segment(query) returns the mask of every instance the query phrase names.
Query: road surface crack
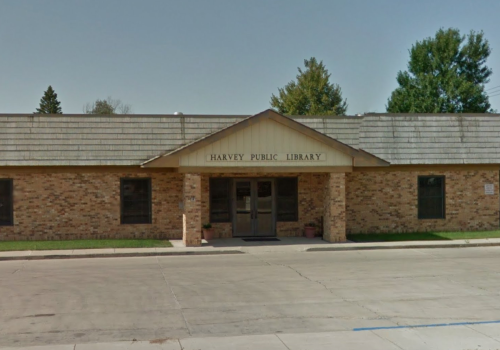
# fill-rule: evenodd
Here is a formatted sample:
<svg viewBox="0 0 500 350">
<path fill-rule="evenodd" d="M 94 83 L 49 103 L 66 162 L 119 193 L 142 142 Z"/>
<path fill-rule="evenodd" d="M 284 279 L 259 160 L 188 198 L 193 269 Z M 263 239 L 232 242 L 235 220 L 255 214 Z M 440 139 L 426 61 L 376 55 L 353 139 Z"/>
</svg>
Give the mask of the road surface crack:
<svg viewBox="0 0 500 350">
<path fill-rule="evenodd" d="M 287 268 L 291 270 L 297 274 L 301 277 L 309 281 L 320 285 L 331 294 L 333 294 L 334 295 L 332 291 L 325 285 L 319 281 L 310 279 L 310 278 L 302 274 L 301 272 L 289 265 L 283 264 L 273 264 L 265 260 L 258 257 L 257 255 L 253 255 L 256 259 L 271 266 L 279 266 Z"/>
<path fill-rule="evenodd" d="M 398 348 L 404 350 L 404 349 L 394 342 L 389 339 L 383 337 L 377 333 L 376 333 L 372 331 L 370 332 L 375 335 L 381 339 L 388 342 L 392 344 Z"/>
<path fill-rule="evenodd" d="M 18 272 L 22 271 L 24 269 L 26 262 L 27 261 L 24 261 L 19 269 L 17 269 L 13 272 L 12 273 L 12 274 L 16 274 Z"/>
<path fill-rule="evenodd" d="M 317 284 L 321 286 L 332 295 L 336 297 L 341 299 L 343 302 L 352 303 L 376 315 L 377 319 L 391 320 L 391 318 L 384 316 L 360 303 L 359 301 L 353 300 L 348 300 L 336 294 L 323 283 L 317 280 L 313 280 L 306 276 L 296 269 L 289 265 L 283 264 L 273 264 L 265 260 L 260 258 L 256 255 L 253 255 L 256 259 L 260 261 L 269 265 L 279 266 L 287 268 L 293 271 L 301 277 L 309 281 Z"/>
</svg>

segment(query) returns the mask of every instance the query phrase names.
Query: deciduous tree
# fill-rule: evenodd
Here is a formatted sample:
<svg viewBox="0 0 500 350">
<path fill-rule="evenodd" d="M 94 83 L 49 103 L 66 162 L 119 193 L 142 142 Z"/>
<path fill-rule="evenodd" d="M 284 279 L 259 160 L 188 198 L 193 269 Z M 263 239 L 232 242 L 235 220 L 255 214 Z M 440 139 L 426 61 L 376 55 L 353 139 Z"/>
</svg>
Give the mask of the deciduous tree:
<svg viewBox="0 0 500 350">
<path fill-rule="evenodd" d="M 131 114 L 132 110 L 131 106 L 123 103 L 120 99 L 113 99 L 111 96 L 106 99 L 97 99 L 95 102 L 86 104 L 83 109 L 84 113 L 89 114 L 109 115 L 116 114 Z"/>
<path fill-rule="evenodd" d="M 485 85 L 493 71 L 485 65 L 486 61 L 491 52 L 488 41 L 484 37 L 483 32 L 476 33 L 472 31 L 467 36 L 461 36 L 459 30 L 450 28 L 446 30 L 440 29 L 435 36 L 416 42 L 409 51 L 410 55 L 408 70 L 397 74 L 397 81 L 400 86 L 393 91 L 386 107 L 388 112 L 397 113 L 483 113 L 490 112 L 490 105 L 488 96 L 485 91 Z"/>
</svg>

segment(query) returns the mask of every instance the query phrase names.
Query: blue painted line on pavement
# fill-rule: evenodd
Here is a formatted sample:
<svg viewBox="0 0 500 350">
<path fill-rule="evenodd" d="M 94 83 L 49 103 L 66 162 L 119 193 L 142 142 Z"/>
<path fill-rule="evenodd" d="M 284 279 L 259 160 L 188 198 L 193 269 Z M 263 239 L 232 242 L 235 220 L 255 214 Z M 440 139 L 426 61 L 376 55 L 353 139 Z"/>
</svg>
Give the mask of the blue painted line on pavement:
<svg viewBox="0 0 500 350">
<path fill-rule="evenodd" d="M 494 321 L 487 321 L 465 322 L 450 323 L 428 324 L 414 325 L 396 326 L 376 327 L 354 328 L 353 331 L 370 331 L 375 330 L 396 329 L 419 328 L 429 327 L 430 328 L 435 327 L 458 326 L 468 325 L 491 324 L 499 324 L 500 320 L 496 320 Z"/>
</svg>

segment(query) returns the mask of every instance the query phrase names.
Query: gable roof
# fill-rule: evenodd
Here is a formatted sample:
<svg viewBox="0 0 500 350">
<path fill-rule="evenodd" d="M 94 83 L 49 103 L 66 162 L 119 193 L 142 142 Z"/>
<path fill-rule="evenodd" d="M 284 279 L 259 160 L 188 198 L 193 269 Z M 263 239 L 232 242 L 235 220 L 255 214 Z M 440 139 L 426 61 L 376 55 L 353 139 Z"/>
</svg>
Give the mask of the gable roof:
<svg viewBox="0 0 500 350">
<path fill-rule="evenodd" d="M 189 154 L 223 138 L 227 137 L 231 133 L 235 133 L 261 121 L 268 119 L 284 125 L 289 128 L 299 132 L 311 138 L 321 142 L 339 151 L 352 157 L 356 157 L 359 153 L 356 149 L 330 137 L 320 132 L 272 110 L 269 109 L 255 115 L 245 118 L 238 122 L 225 128 L 194 141 L 165 154 L 153 158 L 141 164 L 146 167 L 153 167 L 162 164 L 168 163 L 168 158 L 179 157 L 185 154 Z M 379 160 L 379 165 L 386 165 L 385 162 Z M 370 157 L 365 155 L 365 157 Z"/>
</svg>

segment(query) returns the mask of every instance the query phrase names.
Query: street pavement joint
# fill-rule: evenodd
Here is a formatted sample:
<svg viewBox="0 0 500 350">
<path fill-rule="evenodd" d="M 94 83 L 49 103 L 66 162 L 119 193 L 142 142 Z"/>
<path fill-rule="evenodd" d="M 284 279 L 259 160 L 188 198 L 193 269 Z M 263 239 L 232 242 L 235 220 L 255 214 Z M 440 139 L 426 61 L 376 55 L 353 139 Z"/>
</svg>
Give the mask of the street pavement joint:
<svg viewBox="0 0 500 350">
<path fill-rule="evenodd" d="M 478 333 L 495 341 L 500 343 L 500 340 L 496 339 L 485 333 L 480 331 L 477 329 L 471 327 L 470 325 L 466 324 L 465 327 L 466 327 L 477 333 Z"/>
<path fill-rule="evenodd" d="M 159 261 L 158 257 L 156 257 L 156 260 L 159 267 L 164 280 L 167 287 L 170 291 L 173 296 L 175 301 L 178 306 L 185 324 L 185 326 L 190 336 L 192 335 L 192 333 L 187 320 L 182 309 L 182 306 L 178 300 L 178 299 L 174 291 L 169 282 L 168 282 L 162 267 Z"/>
<path fill-rule="evenodd" d="M 286 349 L 291 350 L 279 336 L 280 335 L 276 334 L 275 335 L 281 342 L 286 348 Z"/>
<path fill-rule="evenodd" d="M 398 348 L 402 350 L 405 350 L 397 344 L 391 340 L 384 337 L 383 336 L 372 331 L 369 332 L 372 334 L 373 334 L 379 338 L 384 341 L 386 341 L 392 344 Z M 423 341 L 424 343 L 426 342 L 424 341 Z"/>
</svg>

